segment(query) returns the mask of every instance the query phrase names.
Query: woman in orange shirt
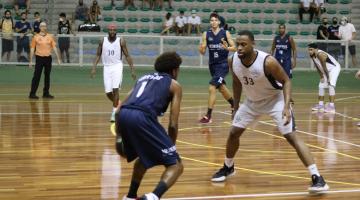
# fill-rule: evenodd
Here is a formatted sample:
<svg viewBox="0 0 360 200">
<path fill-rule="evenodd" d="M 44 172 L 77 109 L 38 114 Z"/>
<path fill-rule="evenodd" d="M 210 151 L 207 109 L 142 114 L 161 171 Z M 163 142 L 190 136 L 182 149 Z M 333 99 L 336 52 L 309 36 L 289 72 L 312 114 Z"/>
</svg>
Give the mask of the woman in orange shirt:
<svg viewBox="0 0 360 200">
<path fill-rule="evenodd" d="M 55 50 L 54 51 L 57 57 L 59 65 L 61 62 L 53 35 L 47 33 L 47 26 L 45 22 L 40 22 L 40 32 L 33 37 L 31 44 L 30 56 L 29 60 L 29 68 L 32 69 L 32 60 L 34 53 L 36 57 L 35 68 L 32 80 L 31 89 L 29 96 L 30 99 L 38 99 L 39 97 L 35 95 L 38 88 L 41 74 L 44 67 L 44 74 L 45 78 L 44 79 L 43 98 L 47 98 L 51 99 L 55 97 L 49 93 L 50 83 L 50 74 L 52 66 L 51 50 Z"/>
</svg>

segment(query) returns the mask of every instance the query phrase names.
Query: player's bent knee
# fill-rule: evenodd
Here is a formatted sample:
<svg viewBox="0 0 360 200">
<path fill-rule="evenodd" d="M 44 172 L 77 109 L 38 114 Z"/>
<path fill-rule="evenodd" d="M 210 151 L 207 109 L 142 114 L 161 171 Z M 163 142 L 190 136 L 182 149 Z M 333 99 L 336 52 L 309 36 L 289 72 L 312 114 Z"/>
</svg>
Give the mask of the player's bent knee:
<svg viewBox="0 0 360 200">
<path fill-rule="evenodd" d="M 230 131 L 230 133 L 229 137 L 232 139 L 238 139 L 242 134 L 245 130 L 244 128 L 236 127 L 233 126 Z"/>
</svg>

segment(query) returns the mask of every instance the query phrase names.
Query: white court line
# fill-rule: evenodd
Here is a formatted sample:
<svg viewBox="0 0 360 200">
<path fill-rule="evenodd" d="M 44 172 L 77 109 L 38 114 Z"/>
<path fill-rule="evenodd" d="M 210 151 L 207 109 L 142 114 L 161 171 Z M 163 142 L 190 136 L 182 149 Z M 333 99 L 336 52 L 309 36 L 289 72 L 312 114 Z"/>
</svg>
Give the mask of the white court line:
<svg viewBox="0 0 360 200">
<path fill-rule="evenodd" d="M 353 97 L 348 97 L 335 99 L 336 103 L 338 101 L 348 100 L 349 99 L 359 98 L 360 96 L 351 96 Z"/>
<path fill-rule="evenodd" d="M 309 135 L 316 137 L 325 139 L 341 143 L 346 144 L 352 146 L 359 147 L 360 149 L 360 145 L 344 141 L 322 136 L 319 136 L 319 135 L 304 131 L 298 130 L 295 131 L 298 132 Z M 258 122 L 263 124 L 268 125 L 275 127 L 278 126 L 264 121 L 258 121 Z M 232 115 L 231 114 L 224 112 L 217 112 L 220 113 L 228 115 Z"/>
<path fill-rule="evenodd" d="M 277 197 L 292 196 L 300 196 L 298 195 L 305 196 L 311 196 L 313 195 L 308 193 L 310 192 L 291 192 L 289 193 L 269 193 L 249 194 L 241 194 L 233 195 L 215 196 L 211 196 L 195 197 L 191 197 L 171 198 L 164 198 L 164 200 L 193 200 L 212 199 L 220 199 L 239 198 L 247 198 L 251 197 L 255 198 L 260 197 L 274 197 L 279 196 Z M 340 190 L 328 191 L 320 193 L 319 194 L 319 195 L 324 194 L 328 194 L 347 193 L 355 193 L 360 192 L 360 190 L 359 189 L 355 189 L 353 190 Z"/>
</svg>

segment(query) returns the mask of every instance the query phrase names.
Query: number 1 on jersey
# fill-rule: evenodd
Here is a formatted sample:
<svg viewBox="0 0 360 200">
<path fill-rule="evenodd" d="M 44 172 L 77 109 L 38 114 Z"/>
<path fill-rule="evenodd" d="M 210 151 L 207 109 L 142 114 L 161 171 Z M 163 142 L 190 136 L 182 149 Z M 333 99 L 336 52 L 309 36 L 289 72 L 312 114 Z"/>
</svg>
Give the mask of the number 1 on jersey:
<svg viewBox="0 0 360 200">
<path fill-rule="evenodd" d="M 136 95 L 137 98 L 141 96 L 144 91 L 145 88 L 147 84 L 147 81 L 143 82 L 142 82 L 140 87 Z"/>
</svg>

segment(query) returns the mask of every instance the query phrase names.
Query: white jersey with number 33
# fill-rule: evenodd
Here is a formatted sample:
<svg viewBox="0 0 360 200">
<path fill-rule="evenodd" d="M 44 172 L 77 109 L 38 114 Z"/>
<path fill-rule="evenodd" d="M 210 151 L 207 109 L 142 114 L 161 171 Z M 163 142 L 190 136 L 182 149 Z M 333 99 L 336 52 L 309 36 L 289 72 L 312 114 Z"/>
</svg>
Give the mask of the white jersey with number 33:
<svg viewBox="0 0 360 200">
<path fill-rule="evenodd" d="M 247 99 L 251 101 L 259 101 L 264 100 L 279 94 L 282 93 L 282 84 L 278 82 L 272 77 L 266 76 L 264 70 L 264 66 L 266 58 L 270 55 L 262 51 L 254 50 L 258 53 L 253 63 L 249 66 L 245 66 L 239 58 L 237 52 L 234 53 L 232 65 L 233 71 L 242 84 L 242 87 L 245 93 Z"/>
<path fill-rule="evenodd" d="M 122 51 L 120 45 L 120 37 L 117 37 L 115 41 L 111 43 L 108 38 L 109 37 L 104 37 L 104 39 L 102 47 L 102 62 L 104 65 L 105 66 L 109 66 L 118 64 L 122 63 Z"/>
</svg>

